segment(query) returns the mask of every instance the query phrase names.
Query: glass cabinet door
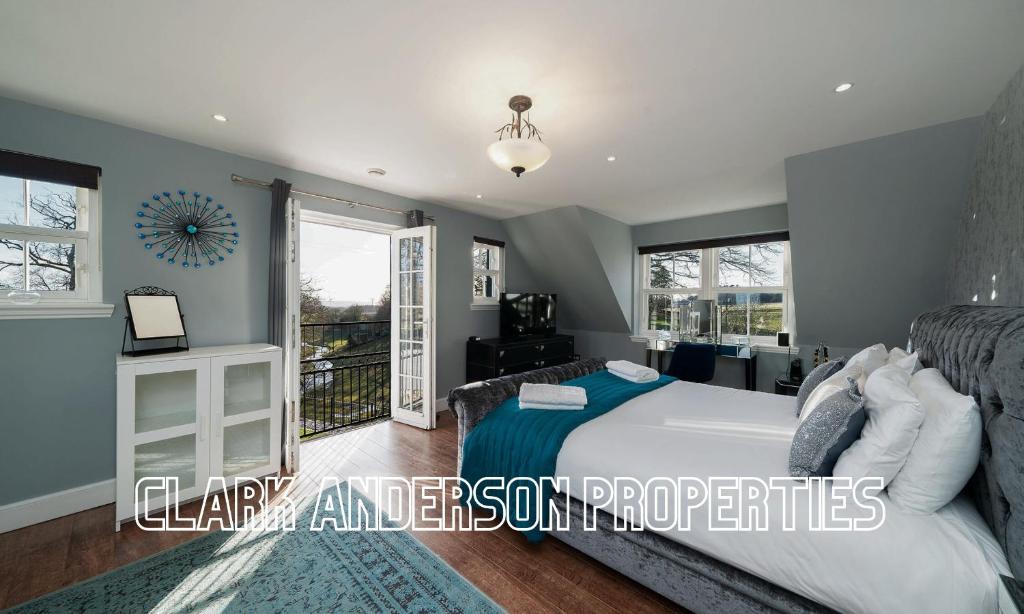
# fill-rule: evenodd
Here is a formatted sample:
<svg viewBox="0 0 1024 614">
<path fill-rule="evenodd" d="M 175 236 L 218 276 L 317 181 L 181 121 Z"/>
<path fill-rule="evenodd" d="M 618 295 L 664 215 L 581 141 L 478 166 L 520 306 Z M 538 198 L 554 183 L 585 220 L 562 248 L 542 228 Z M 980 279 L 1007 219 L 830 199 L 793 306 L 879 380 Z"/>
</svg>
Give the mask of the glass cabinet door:
<svg viewBox="0 0 1024 614">
<path fill-rule="evenodd" d="M 280 433 L 283 404 L 281 400 L 281 380 L 282 370 L 280 350 L 259 353 L 212 358 L 211 383 L 213 445 L 211 451 L 211 469 L 213 475 L 226 477 L 247 476 L 254 477 L 276 472 L 280 467 Z"/>
</svg>

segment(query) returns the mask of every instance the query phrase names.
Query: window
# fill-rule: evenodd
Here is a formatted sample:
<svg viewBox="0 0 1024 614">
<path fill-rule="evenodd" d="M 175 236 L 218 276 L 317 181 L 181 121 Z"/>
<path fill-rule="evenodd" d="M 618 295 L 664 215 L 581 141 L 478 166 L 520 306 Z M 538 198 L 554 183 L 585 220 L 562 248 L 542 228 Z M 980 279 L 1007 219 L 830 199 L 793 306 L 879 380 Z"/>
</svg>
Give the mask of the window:
<svg viewBox="0 0 1024 614">
<path fill-rule="evenodd" d="M 656 251 L 652 248 L 642 248 L 642 276 L 640 322 L 641 332 L 667 331 L 674 335 L 685 329 L 684 321 L 689 315 L 692 302 L 699 299 L 713 299 L 719 312 L 721 334 L 726 341 L 739 336 L 750 336 L 751 343 L 774 344 L 776 332 L 792 329 L 792 305 L 789 278 L 789 240 L 775 240 L 735 245 L 729 244 L 688 249 L 676 249 L 665 245 L 665 251 Z"/>
<path fill-rule="evenodd" d="M 472 283 L 473 292 L 471 307 L 476 308 L 496 308 L 501 294 L 504 288 L 503 262 L 502 264 L 504 243 L 500 241 L 475 237 L 472 249 L 473 278 Z"/>
<path fill-rule="evenodd" d="M 57 180 L 34 179 L 0 173 L 0 318 L 109 316 L 113 306 L 99 304 L 102 298 L 99 244 L 98 171 L 94 180 L 97 189 L 71 184 L 74 179 L 58 174 Z M 31 165 L 40 161 L 69 164 L 10 152 L 0 152 L 0 172 L 23 169 L 30 176 L 47 175 Z"/>
</svg>

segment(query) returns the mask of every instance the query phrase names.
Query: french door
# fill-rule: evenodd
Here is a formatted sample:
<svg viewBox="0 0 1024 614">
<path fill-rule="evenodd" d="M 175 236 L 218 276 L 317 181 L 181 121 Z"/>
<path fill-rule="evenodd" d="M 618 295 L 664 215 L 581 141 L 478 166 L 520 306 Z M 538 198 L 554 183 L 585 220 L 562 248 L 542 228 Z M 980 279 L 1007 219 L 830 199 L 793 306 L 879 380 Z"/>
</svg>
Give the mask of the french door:
<svg viewBox="0 0 1024 614">
<path fill-rule="evenodd" d="M 299 470 L 299 439 L 301 434 L 300 421 L 301 396 L 300 387 L 301 336 L 299 243 L 300 223 L 300 201 L 290 198 L 287 203 L 288 224 L 287 229 L 288 265 L 286 274 L 287 286 L 286 320 L 288 332 L 284 345 L 283 359 L 285 375 L 284 379 L 285 425 L 283 442 L 285 454 L 285 466 L 288 471 L 294 473 Z"/>
<path fill-rule="evenodd" d="M 434 286 L 435 259 L 434 254 L 435 229 L 432 225 L 398 230 L 392 232 L 391 281 L 392 296 L 391 307 L 391 414 L 396 421 L 425 429 L 431 429 L 435 427 Z"/>
</svg>

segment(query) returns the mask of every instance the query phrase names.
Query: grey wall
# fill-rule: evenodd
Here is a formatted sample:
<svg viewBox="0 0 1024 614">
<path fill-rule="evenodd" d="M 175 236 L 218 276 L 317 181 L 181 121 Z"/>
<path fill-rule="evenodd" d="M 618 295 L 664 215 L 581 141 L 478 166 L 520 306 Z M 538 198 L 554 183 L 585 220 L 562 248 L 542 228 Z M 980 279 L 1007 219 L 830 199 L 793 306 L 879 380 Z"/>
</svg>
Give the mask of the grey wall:
<svg viewBox="0 0 1024 614">
<path fill-rule="evenodd" d="M 464 381 L 464 340 L 470 335 L 497 332 L 497 311 L 471 311 L 471 246 L 473 234 L 507 240 L 503 226 L 497 221 L 316 176 L 115 125 L 0 98 L 0 147 L 102 166 L 104 301 L 119 305 L 111 319 L 33 320 L 0 320 L 0 467 L 0 505 L 115 477 L 115 355 L 119 351 L 123 322 L 121 291 L 143 285 L 155 285 L 178 291 L 193 346 L 266 341 L 269 192 L 230 183 L 230 173 L 268 180 L 278 176 L 306 189 L 401 209 L 420 208 L 437 219 L 438 312 L 437 316 L 438 396 Z M 241 236 L 237 251 L 225 265 L 195 272 L 158 263 L 140 244 L 132 229 L 133 215 L 138 203 L 154 192 L 181 188 L 213 195 L 237 215 Z M 535 287 L 513 245 L 507 249 L 507 282 L 510 289 Z M 304 206 L 378 221 L 401 222 L 401 217 L 338 206 L 305 198 Z"/>
<path fill-rule="evenodd" d="M 580 207 L 570 206 L 505 220 L 503 224 L 517 251 L 526 262 L 535 280 L 533 291 L 558 293 L 558 328 L 628 334 L 630 327 L 596 250 L 589 226 L 584 222 Z"/>
<path fill-rule="evenodd" d="M 614 293 L 626 322 L 631 324 L 633 317 L 633 268 L 631 226 L 585 208 L 579 208 L 579 212 L 609 283 Z"/>
<path fill-rule="evenodd" d="M 655 245 L 676 242 L 743 235 L 784 230 L 788 229 L 789 212 L 785 203 L 729 212 L 680 219 L 657 223 L 632 226 L 633 246 Z"/>
<path fill-rule="evenodd" d="M 787 158 L 786 171 L 794 296 L 797 309 L 797 343 L 808 348 L 821 340 L 834 347 L 863 347 L 879 341 L 891 345 L 905 345 L 910 322 L 918 313 L 943 304 L 946 269 L 967 191 L 968 181 L 981 126 L 981 118 L 971 118 Z"/>
<path fill-rule="evenodd" d="M 960 217 L 960 230 L 950 267 L 946 296 L 949 304 L 979 303 L 1001 305 L 1024 305 L 1024 267 L 1021 260 L 1024 255 L 1024 66 L 1009 82 L 984 117 L 982 135 L 970 183 L 969 197 Z"/>
</svg>

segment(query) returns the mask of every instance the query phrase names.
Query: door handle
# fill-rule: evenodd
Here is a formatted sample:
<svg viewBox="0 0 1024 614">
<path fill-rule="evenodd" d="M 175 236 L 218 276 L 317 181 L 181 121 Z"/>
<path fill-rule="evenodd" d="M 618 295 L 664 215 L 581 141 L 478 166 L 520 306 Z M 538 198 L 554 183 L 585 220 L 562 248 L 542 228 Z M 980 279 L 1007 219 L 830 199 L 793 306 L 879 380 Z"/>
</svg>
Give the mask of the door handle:
<svg viewBox="0 0 1024 614">
<path fill-rule="evenodd" d="M 207 437 L 207 420 L 201 418 L 199 422 L 199 439 L 202 443 L 202 441 L 206 441 Z"/>
</svg>

